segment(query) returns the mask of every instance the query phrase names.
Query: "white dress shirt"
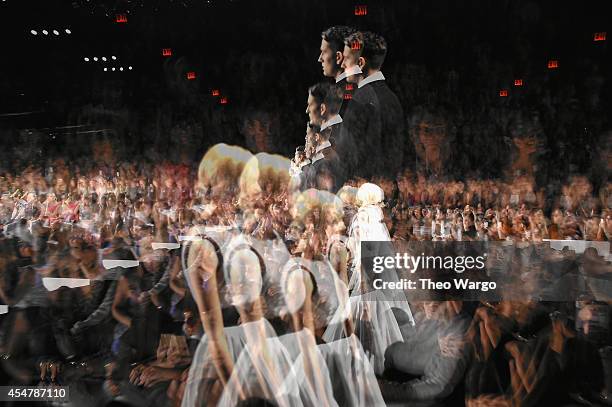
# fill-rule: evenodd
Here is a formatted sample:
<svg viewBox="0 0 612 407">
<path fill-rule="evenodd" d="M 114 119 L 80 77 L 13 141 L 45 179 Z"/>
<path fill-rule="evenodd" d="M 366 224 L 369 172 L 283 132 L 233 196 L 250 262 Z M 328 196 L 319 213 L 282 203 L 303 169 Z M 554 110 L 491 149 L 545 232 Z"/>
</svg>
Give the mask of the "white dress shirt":
<svg viewBox="0 0 612 407">
<path fill-rule="evenodd" d="M 385 80 L 385 78 L 381 71 L 377 71 L 377 72 L 367 77 L 358 83 L 358 88 L 361 88 L 367 84 L 372 82 L 381 80 Z"/>
</svg>

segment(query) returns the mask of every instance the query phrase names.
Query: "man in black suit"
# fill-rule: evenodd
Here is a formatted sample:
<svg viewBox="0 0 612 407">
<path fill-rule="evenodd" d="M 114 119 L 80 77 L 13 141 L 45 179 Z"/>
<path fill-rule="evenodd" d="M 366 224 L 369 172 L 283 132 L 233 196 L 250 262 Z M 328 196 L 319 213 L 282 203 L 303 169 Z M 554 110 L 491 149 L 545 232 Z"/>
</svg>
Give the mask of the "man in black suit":
<svg viewBox="0 0 612 407">
<path fill-rule="evenodd" d="M 343 92 L 343 102 L 340 108 L 340 115 L 342 116 L 349 101 L 351 100 L 353 91 L 355 87 L 346 81 L 346 75 L 342 67 L 343 59 L 344 39 L 355 31 L 353 28 L 345 26 L 332 26 L 321 33 L 321 38 L 320 53 L 318 61 L 322 65 L 322 69 L 324 76 L 334 79 L 336 87 Z"/>
<path fill-rule="evenodd" d="M 386 84 L 381 68 L 387 53 L 387 44 L 383 37 L 377 34 L 369 32 L 357 32 L 350 35 L 345 39 L 344 56 L 343 64 L 345 71 L 355 73 L 347 78 L 349 82 L 356 82 L 358 88 L 353 95 L 351 104 L 345 120 L 357 139 L 359 161 L 364 163 L 362 176 L 369 177 L 380 175 L 395 177 L 403 167 L 408 142 L 404 132 L 404 116 L 402 107 L 397 97 Z"/>
<path fill-rule="evenodd" d="M 339 113 L 342 100 L 342 95 L 339 89 L 327 83 L 319 83 L 309 87 L 309 93 L 307 111 L 311 127 L 315 133 L 314 142 L 315 151 L 310 156 L 310 164 L 303 167 L 302 171 L 306 173 L 307 187 L 312 187 L 336 191 L 344 183 L 347 167 L 354 155 L 352 148 L 352 141 L 347 133 L 343 129 L 343 120 Z"/>
<path fill-rule="evenodd" d="M 344 169 L 340 158 L 330 140 L 332 129 L 328 127 L 323 130 L 318 129 L 315 138 L 316 143 L 315 152 L 311 159 L 307 176 L 307 187 L 328 191 L 335 194 L 343 185 L 344 181 Z"/>
</svg>

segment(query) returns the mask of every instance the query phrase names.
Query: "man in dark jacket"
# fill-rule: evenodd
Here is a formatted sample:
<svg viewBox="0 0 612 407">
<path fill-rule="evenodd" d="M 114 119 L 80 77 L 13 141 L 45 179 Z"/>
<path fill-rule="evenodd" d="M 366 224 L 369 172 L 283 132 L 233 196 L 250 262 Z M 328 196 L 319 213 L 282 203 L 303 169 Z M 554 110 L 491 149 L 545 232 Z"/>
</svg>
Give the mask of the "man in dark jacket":
<svg viewBox="0 0 612 407">
<path fill-rule="evenodd" d="M 404 116 L 403 109 L 397 97 L 385 82 L 385 78 L 381 70 L 387 51 L 387 45 L 385 39 L 380 35 L 369 32 L 357 32 L 348 36 L 345 40 L 343 67 L 347 71 L 356 73 L 346 78 L 350 82 L 356 82 L 358 87 L 353 96 L 346 115 L 347 126 L 352 132 L 357 141 L 359 162 L 364 163 L 361 176 L 370 177 L 377 175 L 394 176 L 403 168 L 405 160 L 404 153 L 407 148 L 408 142 L 404 134 Z"/>
<path fill-rule="evenodd" d="M 322 69 L 324 76 L 334 79 L 336 88 L 342 92 L 343 97 L 341 103 L 339 114 L 342 116 L 348 104 L 352 97 L 353 90 L 355 87 L 351 84 L 347 83 L 346 74 L 342 66 L 343 60 L 344 39 L 355 31 L 353 28 L 345 26 L 332 26 L 321 33 L 321 40 L 320 53 L 318 61 L 322 65 Z"/>
</svg>

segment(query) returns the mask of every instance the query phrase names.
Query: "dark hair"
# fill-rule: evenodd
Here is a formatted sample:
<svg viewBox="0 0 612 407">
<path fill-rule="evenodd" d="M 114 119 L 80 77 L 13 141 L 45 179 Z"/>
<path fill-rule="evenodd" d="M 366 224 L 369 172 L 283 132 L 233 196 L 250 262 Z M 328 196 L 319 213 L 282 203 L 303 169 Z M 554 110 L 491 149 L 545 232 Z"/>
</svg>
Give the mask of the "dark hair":
<svg viewBox="0 0 612 407">
<path fill-rule="evenodd" d="M 315 100 L 317 104 L 321 105 L 320 104 L 324 103 L 326 97 L 329 91 L 330 85 L 329 83 L 321 82 L 316 84 L 309 87 L 308 91 L 309 95 L 312 95 Z"/>
<path fill-rule="evenodd" d="M 359 31 L 355 31 L 347 35 L 344 39 L 344 45 L 354 50 L 363 50 L 364 46 L 364 42 L 363 33 Z"/>
<path fill-rule="evenodd" d="M 320 126 L 315 124 L 311 122 L 308 122 L 308 128 L 314 132 L 315 133 L 319 133 L 320 131 Z"/>
<path fill-rule="evenodd" d="M 309 94 L 313 96 L 313 97 L 318 105 L 325 104 L 332 115 L 338 113 L 342 104 L 343 96 L 342 89 L 326 82 L 322 82 L 311 86 L 308 90 Z"/>
<path fill-rule="evenodd" d="M 243 400 L 240 400 L 236 405 L 236 407 L 274 407 L 277 405 L 276 404 L 269 400 L 263 398 L 255 397 L 251 397 Z"/>
<path fill-rule="evenodd" d="M 332 115 L 338 114 L 342 105 L 343 99 L 343 93 L 342 88 L 335 86 L 329 86 L 327 93 L 324 99 L 324 103 L 327 109 L 330 113 Z"/>
<path fill-rule="evenodd" d="M 321 33 L 321 38 L 328 42 L 334 53 L 335 52 L 343 52 L 344 44 L 344 39 L 352 33 L 355 32 L 355 29 L 347 26 L 332 26 L 326 30 Z"/>
<path fill-rule="evenodd" d="M 387 51 L 387 44 L 385 39 L 381 35 L 371 32 L 363 32 L 363 48 L 361 56 L 365 59 L 367 67 L 371 69 L 380 69 L 385 59 Z"/>
</svg>

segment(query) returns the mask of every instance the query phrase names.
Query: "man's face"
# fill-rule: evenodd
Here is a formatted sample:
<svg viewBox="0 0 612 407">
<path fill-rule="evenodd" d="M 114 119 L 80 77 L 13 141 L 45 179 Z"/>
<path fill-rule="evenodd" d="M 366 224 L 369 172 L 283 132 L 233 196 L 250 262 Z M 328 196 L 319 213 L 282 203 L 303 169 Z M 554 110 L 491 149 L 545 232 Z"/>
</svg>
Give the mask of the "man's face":
<svg viewBox="0 0 612 407">
<path fill-rule="evenodd" d="M 335 77 L 337 73 L 338 69 L 336 63 L 336 54 L 331 47 L 329 41 L 328 43 L 325 39 L 321 39 L 320 54 L 318 60 L 322 65 L 323 75 L 327 77 Z"/>
<path fill-rule="evenodd" d="M 307 107 L 306 112 L 308 115 L 310 122 L 317 125 L 321 125 L 322 121 L 319 104 L 318 104 L 313 96 L 309 94 L 307 102 Z"/>
<path fill-rule="evenodd" d="M 341 67 L 345 72 L 360 66 L 359 65 L 359 52 L 351 49 L 348 45 L 345 45 L 343 52 L 343 58 Z M 347 82 L 352 83 L 356 83 L 359 75 L 348 75 L 347 78 Z"/>
</svg>

